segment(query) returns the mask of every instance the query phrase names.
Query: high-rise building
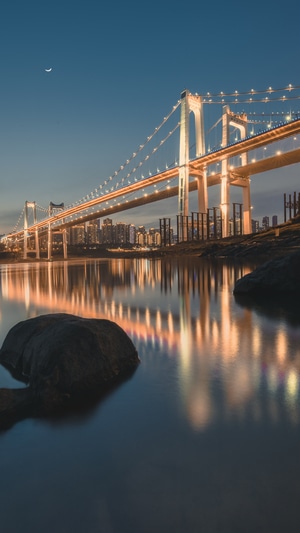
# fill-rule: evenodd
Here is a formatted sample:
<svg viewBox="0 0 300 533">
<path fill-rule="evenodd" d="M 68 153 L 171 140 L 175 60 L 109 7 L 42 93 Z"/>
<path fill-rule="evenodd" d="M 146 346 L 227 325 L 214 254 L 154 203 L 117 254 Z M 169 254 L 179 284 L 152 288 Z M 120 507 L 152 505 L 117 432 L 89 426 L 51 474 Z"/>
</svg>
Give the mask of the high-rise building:
<svg viewBox="0 0 300 533">
<path fill-rule="evenodd" d="M 101 242 L 104 243 L 112 243 L 113 241 L 113 228 L 112 219 L 107 218 L 103 220 L 101 230 Z"/>
<path fill-rule="evenodd" d="M 70 229 L 69 237 L 71 246 L 72 245 L 85 244 L 86 239 L 85 236 L 85 228 L 84 223 L 80 225 L 72 226 Z"/>
<path fill-rule="evenodd" d="M 273 227 L 278 225 L 278 219 L 277 215 L 273 215 L 272 218 L 272 225 Z"/>
<path fill-rule="evenodd" d="M 86 229 L 87 239 L 87 243 L 90 244 L 98 244 L 99 242 L 99 236 L 98 221 L 92 221 L 88 223 L 87 224 Z"/>
<path fill-rule="evenodd" d="M 131 244 L 135 244 L 136 240 L 136 228 L 134 224 L 128 224 L 126 227 L 126 236 L 127 242 Z"/>
<path fill-rule="evenodd" d="M 257 220 L 253 220 L 252 218 L 251 222 L 252 226 L 252 233 L 258 233 L 259 231 L 259 221 Z"/>
<path fill-rule="evenodd" d="M 118 244 L 122 244 L 126 243 L 126 225 L 127 224 L 119 222 L 121 223 L 117 223 L 115 227 L 115 242 Z"/>
<path fill-rule="evenodd" d="M 265 230 L 269 228 L 269 218 L 268 216 L 264 216 L 262 219 L 262 228 Z"/>
</svg>

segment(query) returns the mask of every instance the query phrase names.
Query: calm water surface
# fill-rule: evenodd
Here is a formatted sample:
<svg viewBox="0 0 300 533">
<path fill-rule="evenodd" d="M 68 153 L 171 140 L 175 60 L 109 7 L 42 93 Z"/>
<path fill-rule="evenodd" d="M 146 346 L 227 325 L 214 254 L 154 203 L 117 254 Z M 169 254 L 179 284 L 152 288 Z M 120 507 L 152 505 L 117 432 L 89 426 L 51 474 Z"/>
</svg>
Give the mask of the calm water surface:
<svg viewBox="0 0 300 533">
<path fill-rule="evenodd" d="M 58 419 L 25 419 L 0 432 L 0 530 L 4 533 L 193 533 L 299 532 L 300 527 L 300 413 L 299 390 L 300 353 L 300 317 L 272 308 L 242 306 L 236 302 L 232 294 L 235 279 L 250 271 L 250 267 L 208 262 L 203 260 L 116 260 L 109 260 L 7 265 L 0 265 L 0 344 L 9 330 L 18 321 L 44 313 L 65 312 L 114 320 L 130 335 L 139 352 L 141 363 L 133 376 L 90 410 Z M 0 387 L 9 387 L 18 385 L 7 372 L 0 366 Z"/>
</svg>

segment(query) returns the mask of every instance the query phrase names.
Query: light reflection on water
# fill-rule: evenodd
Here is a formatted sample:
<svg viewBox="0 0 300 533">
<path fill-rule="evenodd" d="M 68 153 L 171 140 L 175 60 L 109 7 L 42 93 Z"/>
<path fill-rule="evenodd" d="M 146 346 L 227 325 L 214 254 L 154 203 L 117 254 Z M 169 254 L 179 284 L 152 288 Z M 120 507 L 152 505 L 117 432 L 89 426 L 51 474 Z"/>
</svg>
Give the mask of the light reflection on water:
<svg viewBox="0 0 300 533">
<path fill-rule="evenodd" d="M 203 261 L 166 260 L 162 261 L 115 259 L 116 260 L 66 262 L 17 265 L 1 265 L 1 340 L 10 327 L 19 320 L 48 312 L 65 312 L 91 317 L 108 318 L 115 321 L 127 331 L 137 345 L 146 343 L 147 351 L 156 351 L 157 347 L 167 352 L 168 357 L 175 357 L 178 362 L 178 379 L 179 393 L 193 428 L 203 428 L 219 416 L 214 397 L 214 383 L 223 395 L 224 411 L 221 416 L 229 417 L 242 412 L 244 407 L 256 399 L 263 381 L 268 390 L 271 402 L 276 394 L 283 393 L 287 410 L 293 423 L 298 422 L 299 365 L 300 353 L 300 328 L 292 328 L 283 320 L 273 323 L 266 318 L 258 316 L 251 310 L 237 306 L 232 295 L 232 289 L 236 278 L 250 271 L 246 266 L 231 266 Z M 270 415 L 274 421 L 278 418 L 273 404 Z M 253 403 L 253 415 L 259 418 L 259 408 Z"/>
<path fill-rule="evenodd" d="M 231 515 L 222 507 L 223 527 L 213 518 L 217 497 L 207 478 L 206 485 L 194 487 L 191 480 L 200 465 L 204 469 L 214 460 L 218 465 L 215 482 L 224 499 L 229 483 L 224 473 L 228 467 L 228 455 L 221 461 L 217 442 L 202 449 L 201 460 L 197 455 L 198 445 L 194 439 L 211 439 L 215 432 L 228 448 L 237 446 L 242 430 L 250 442 L 259 435 L 262 442 L 273 443 L 273 430 L 299 442 L 299 423 L 300 317 L 282 312 L 238 305 L 232 294 L 235 280 L 250 271 L 251 267 L 206 261 L 174 258 L 159 260 L 135 260 L 125 259 L 10 265 L 0 265 L 0 299 L 1 303 L 0 336 L 1 343 L 10 327 L 20 320 L 45 313 L 66 312 L 88 317 L 108 318 L 117 322 L 133 338 L 142 362 L 133 378 L 110 397 L 79 427 L 80 437 L 89 442 L 88 436 L 94 424 L 104 424 L 111 409 L 122 427 L 125 451 L 130 458 L 131 436 L 143 425 L 142 434 L 135 437 L 143 440 L 143 451 L 152 458 L 153 469 L 148 465 L 143 475 L 131 465 L 132 482 L 140 486 L 141 493 L 138 497 L 132 484 L 128 495 L 126 520 L 122 511 L 114 509 L 115 519 L 111 517 L 109 497 L 99 514 L 107 519 L 105 532 L 192 531 L 253 531 L 246 528 L 239 529 Z M 196 504 L 179 496 L 181 488 L 177 485 L 176 511 L 169 501 L 168 489 L 173 491 L 178 462 L 185 465 L 182 484 L 193 499 L 205 493 L 212 514 L 198 516 Z M 152 512 L 141 494 L 149 501 L 148 484 L 153 491 L 157 482 L 165 485 L 165 509 L 153 515 L 147 527 L 141 519 Z M 8 440 L 15 454 L 17 433 L 24 430 L 27 439 L 45 429 L 42 422 L 22 421 L 0 438 Z M 248 492 L 254 490 L 262 469 L 249 473 L 245 464 L 240 465 Z M 111 469 L 111 474 L 125 490 L 124 465 L 106 457 Z M 239 474 L 229 482 L 237 503 L 241 495 Z M 0 386 L 12 386 L 15 382 L 0 366 Z M 124 405 L 128 405 L 134 419 L 124 428 Z M 287 516 L 267 519 L 274 531 Z M 135 450 L 137 463 L 145 469 L 141 451 Z M 98 531 L 96 521 L 91 519 L 88 531 Z M 48 437 L 50 443 L 57 440 L 50 425 Z M 252 510 L 255 528 L 260 526 L 259 516 Z M 73 529 L 62 526 L 61 531 L 82 531 L 72 524 Z M 99 488 L 93 479 L 90 489 L 92 493 Z M 276 478 L 278 465 L 269 466 Z M 107 441 L 108 448 L 117 446 L 115 441 Z M 238 468 L 238 458 L 232 465 L 233 472 Z M 168 522 L 168 513 L 173 513 L 175 518 Z M 235 437 L 229 435 L 228 430 L 238 432 Z M 162 433 L 167 445 L 163 452 Z M 256 459 L 258 466 L 262 460 L 259 454 Z M 26 446 L 29 464 L 32 458 Z M 280 494 L 275 493 L 274 500 L 280 500 Z M 14 524 L 14 533 L 22 531 Z M 125 453 L 121 446 L 117 454 Z M 141 511 L 135 509 L 138 500 Z M 123 492 L 116 499 L 124 498 Z M 168 424 L 171 430 L 165 434 Z"/>
</svg>

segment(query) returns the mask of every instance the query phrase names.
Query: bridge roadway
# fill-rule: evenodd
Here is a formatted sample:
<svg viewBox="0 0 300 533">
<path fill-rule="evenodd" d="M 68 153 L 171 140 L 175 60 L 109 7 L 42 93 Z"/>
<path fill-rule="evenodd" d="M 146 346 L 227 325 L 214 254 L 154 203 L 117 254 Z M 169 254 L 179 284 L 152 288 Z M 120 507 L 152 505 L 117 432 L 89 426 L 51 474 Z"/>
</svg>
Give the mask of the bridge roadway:
<svg viewBox="0 0 300 533">
<path fill-rule="evenodd" d="M 141 197 L 129 200 L 122 197 L 161 183 L 178 177 L 179 167 L 176 166 L 117 190 L 112 191 L 101 197 L 94 198 L 82 204 L 71 207 L 28 227 L 28 233 L 36 231 L 46 232 L 50 223 L 54 230 L 66 228 L 98 218 L 107 217 L 114 213 L 123 211 L 178 195 L 178 184 L 160 191 L 156 190 Z M 300 133 L 300 118 L 295 120 L 275 127 L 271 129 L 244 139 L 232 144 L 189 161 L 189 176 L 196 178 L 201 176 L 206 168 L 227 158 L 228 159 L 257 149 Z M 230 185 L 243 186 L 246 177 L 300 162 L 300 148 L 280 154 L 266 157 L 258 161 L 251 162 L 246 165 L 234 167 L 230 172 Z M 221 173 L 216 173 L 207 176 L 207 186 L 213 186 L 221 183 Z M 103 206 L 93 213 L 77 216 L 82 211 L 119 199 L 115 205 L 107 207 Z M 8 234 L 9 238 L 22 238 L 24 230 Z M 189 191 L 197 190 L 197 180 L 189 181 Z M 78 217 L 72 220 L 65 220 L 74 216 Z"/>
</svg>

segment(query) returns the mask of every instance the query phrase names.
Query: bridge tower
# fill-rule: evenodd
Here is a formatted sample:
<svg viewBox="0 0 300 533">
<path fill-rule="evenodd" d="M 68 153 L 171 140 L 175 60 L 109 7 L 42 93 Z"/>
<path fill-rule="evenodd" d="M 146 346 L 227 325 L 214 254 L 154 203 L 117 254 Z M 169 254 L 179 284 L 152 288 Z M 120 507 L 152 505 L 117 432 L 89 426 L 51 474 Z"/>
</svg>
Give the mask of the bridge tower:
<svg viewBox="0 0 300 533">
<path fill-rule="evenodd" d="M 62 234 L 63 244 L 63 253 L 64 259 L 67 259 L 67 239 L 66 228 L 61 229 L 63 230 L 58 230 L 52 229 L 51 225 L 51 221 L 48 224 L 48 260 L 50 260 L 52 256 L 53 240 L 53 233 Z M 59 204 L 55 204 L 52 202 L 50 202 L 48 211 L 49 217 L 53 217 L 54 213 L 58 211 L 64 210 L 64 203 Z"/>
<path fill-rule="evenodd" d="M 181 93 L 180 139 L 179 154 L 179 180 L 178 203 L 178 214 L 181 219 L 188 217 L 189 206 L 188 204 L 189 182 L 189 148 L 190 112 L 194 113 L 195 127 L 196 157 L 204 155 L 205 151 L 204 127 L 202 98 L 198 95 L 192 95 L 187 89 Z M 207 182 L 206 169 L 204 169 L 202 176 L 198 177 L 198 208 L 200 212 L 207 212 Z M 188 229 L 187 224 L 180 223 L 178 228 L 179 232 L 178 238 L 179 242 L 187 240 Z"/>
<path fill-rule="evenodd" d="M 23 258 L 27 260 L 28 254 L 28 240 L 31 236 L 29 232 L 28 231 L 28 225 L 29 209 L 32 209 L 33 215 L 33 222 L 35 225 L 37 221 L 36 212 L 36 202 L 31 202 L 27 201 L 25 202 L 24 215 L 24 243 Z M 34 250 L 30 249 L 35 252 L 36 254 L 36 258 L 39 259 L 40 257 L 39 243 L 38 234 L 38 229 L 36 228 L 34 233 L 35 237 L 35 246 Z"/>
<path fill-rule="evenodd" d="M 221 192 L 221 203 L 220 205 L 222 221 L 222 237 L 227 237 L 229 233 L 230 193 L 230 175 L 229 162 L 228 158 L 222 159 Z M 241 139 L 247 137 L 247 123 L 248 125 L 247 114 L 237 115 L 230 111 L 229 105 L 223 106 L 222 123 L 222 146 L 224 147 L 228 145 L 230 141 L 230 125 L 232 125 L 238 129 L 241 135 Z M 239 184 L 243 189 L 243 233 L 247 234 L 251 233 L 251 216 L 250 193 L 250 180 L 248 175 L 245 179 L 239 180 Z M 247 153 L 243 153 L 241 156 L 241 164 L 246 165 L 248 161 Z"/>
</svg>

